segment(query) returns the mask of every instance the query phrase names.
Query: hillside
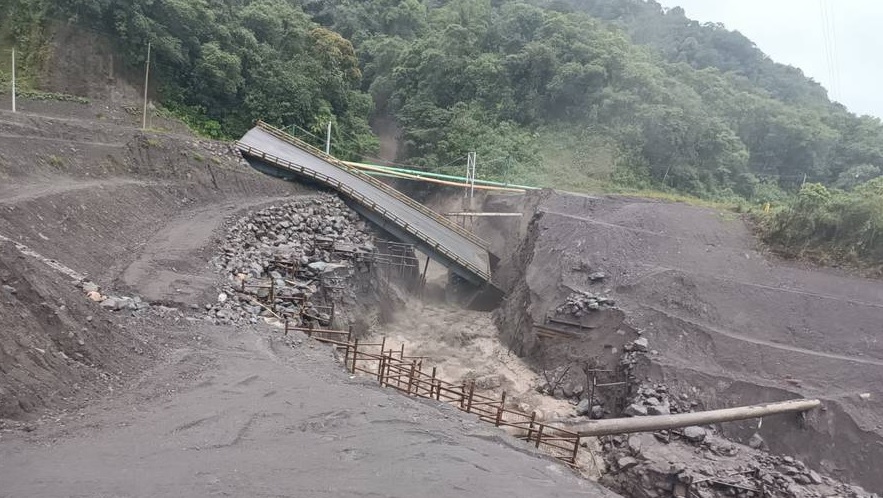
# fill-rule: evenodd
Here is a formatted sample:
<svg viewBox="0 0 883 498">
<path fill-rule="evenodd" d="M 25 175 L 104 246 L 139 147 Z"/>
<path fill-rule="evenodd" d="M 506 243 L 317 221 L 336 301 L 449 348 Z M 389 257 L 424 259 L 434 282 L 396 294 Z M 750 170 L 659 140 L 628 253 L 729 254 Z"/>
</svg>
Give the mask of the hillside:
<svg viewBox="0 0 883 498">
<path fill-rule="evenodd" d="M 868 261 L 879 266 L 883 204 L 873 185 L 865 185 L 883 172 L 883 126 L 877 118 L 856 116 L 829 100 L 826 90 L 794 68 L 773 62 L 747 38 L 720 25 L 691 21 L 680 8 L 666 10 L 652 0 L 548 0 L 363 1 L 289 0 L 174 2 L 144 6 L 137 2 L 81 2 L 57 4 L 41 0 L 3 0 L 11 14 L 0 29 L 0 49 L 15 41 L 23 55 L 26 85 L 57 87 L 45 73 L 71 71 L 74 67 L 48 68 L 45 45 L 71 25 L 100 32 L 115 43 L 121 64 L 137 69 L 145 60 L 147 42 L 153 43 L 154 84 L 151 89 L 164 107 L 202 133 L 215 137 L 238 137 L 257 117 L 281 126 L 318 145 L 328 123 L 332 123 L 332 152 L 339 157 L 377 161 L 378 142 L 367 123 L 396 121 L 398 135 L 397 160 L 422 168 L 461 175 L 463 158 L 467 151 L 477 151 L 481 177 L 580 191 L 617 190 L 660 190 L 726 202 L 774 205 L 765 238 L 789 254 L 823 252 L 827 258 Z M 783 236 L 778 226 L 794 221 L 775 210 L 793 211 L 794 193 L 808 182 L 838 189 L 830 197 L 796 235 Z M 835 236 L 812 232 L 828 218 L 848 226 L 850 245 L 840 244 Z M 856 240 L 866 249 L 851 251 Z"/>
<path fill-rule="evenodd" d="M 682 9 L 663 10 L 657 3 L 631 0 L 506 1 L 458 0 L 440 6 L 433 2 L 376 0 L 368 2 L 285 1 L 162 3 L 148 9 L 137 3 L 80 2 L 59 5 L 39 0 L 6 0 L 10 13 L 3 46 L 15 39 L 27 62 L 39 65 L 41 38 L 52 20 L 73 23 L 106 33 L 116 41 L 126 63 L 134 68 L 144 62 L 147 41 L 153 41 L 159 99 L 208 132 L 236 137 L 258 116 L 278 125 L 295 125 L 317 134 L 333 120 L 338 155 L 363 156 L 377 150 L 366 123 L 373 114 L 394 114 L 402 130 L 400 159 L 438 169 L 472 149 L 480 153 L 485 176 L 531 179 L 560 187 L 578 185 L 586 179 L 632 187 L 668 188 L 701 196 L 739 196 L 760 201 L 773 200 L 805 180 L 848 187 L 879 175 L 883 162 L 883 128 L 877 119 L 854 116 L 841 106 L 830 102 L 824 89 L 794 68 L 772 62 L 748 39 L 719 25 L 701 24 L 685 17 Z M 566 166 L 574 178 L 545 175 Z"/>
</svg>

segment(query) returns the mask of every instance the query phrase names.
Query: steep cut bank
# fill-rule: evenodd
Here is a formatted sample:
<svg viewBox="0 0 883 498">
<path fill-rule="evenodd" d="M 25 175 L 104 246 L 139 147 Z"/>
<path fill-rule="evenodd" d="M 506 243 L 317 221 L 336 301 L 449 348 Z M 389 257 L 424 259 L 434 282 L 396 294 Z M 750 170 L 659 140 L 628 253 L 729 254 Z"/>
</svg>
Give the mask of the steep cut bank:
<svg viewBox="0 0 883 498">
<path fill-rule="evenodd" d="M 22 253 L 10 242 L 0 242 L 0 322 L 4 323 L 0 341 L 0 426 L 3 418 L 21 420 L 45 408 L 70 407 L 85 399 L 94 399 L 121 387 L 123 380 L 156 358 L 152 330 L 126 327 L 125 321 L 102 311 L 87 299 L 71 278 Z"/>
<path fill-rule="evenodd" d="M 249 206 L 275 201 L 298 191 L 297 186 L 269 179 L 242 166 L 226 145 L 183 135 L 139 131 L 125 121 L 132 118 L 116 104 L 39 103 L 40 111 L 53 111 L 54 115 L 0 112 L 0 240 L 12 241 L 3 243 L 0 273 L 4 287 L 0 310 L 5 325 L 0 344 L 0 370 L 0 416 L 21 419 L 31 418 L 45 408 L 67 408 L 119 387 L 158 355 L 151 321 L 131 327 L 129 312 L 122 317 L 92 303 L 71 277 L 58 273 L 33 257 L 20 254 L 12 242 L 79 272 L 102 287 L 149 302 L 176 306 L 199 305 L 215 298 L 215 275 L 207 263 L 214 232 L 227 216 Z M 110 109 L 118 113 L 117 123 L 94 119 Z M 35 103 L 23 101 L 22 109 L 27 111 Z"/>
<path fill-rule="evenodd" d="M 809 414 L 800 430 L 792 419 L 773 418 L 759 427 L 753 422 L 722 425 L 722 432 L 745 443 L 756 431 L 774 452 L 792 455 L 827 473 L 880 491 L 883 485 L 877 469 L 883 458 L 883 421 L 880 417 L 883 379 L 883 354 L 878 337 L 883 309 L 883 284 L 826 270 L 805 268 L 766 257 L 757 247 L 749 230 L 737 216 L 704 208 L 623 197 L 590 197 L 548 192 L 541 198 L 526 236 L 510 265 L 523 270 L 513 281 L 509 298 L 497 316 L 503 338 L 537 362 L 559 361 L 563 365 L 585 358 L 615 366 L 624 345 L 639 332 L 647 347 L 648 362 L 639 362 L 632 374 L 638 383 L 647 379 L 667 385 L 673 396 L 687 395 L 699 410 L 801 397 L 823 398 L 826 408 Z M 613 320 L 615 309 L 580 317 L 580 328 L 550 324 L 569 332 L 569 338 L 551 337 L 539 327 L 556 319 L 555 310 L 576 290 L 613 299 L 626 320 Z M 563 343 L 580 354 L 559 355 Z M 600 272 L 604 278 L 592 280 Z"/>
</svg>

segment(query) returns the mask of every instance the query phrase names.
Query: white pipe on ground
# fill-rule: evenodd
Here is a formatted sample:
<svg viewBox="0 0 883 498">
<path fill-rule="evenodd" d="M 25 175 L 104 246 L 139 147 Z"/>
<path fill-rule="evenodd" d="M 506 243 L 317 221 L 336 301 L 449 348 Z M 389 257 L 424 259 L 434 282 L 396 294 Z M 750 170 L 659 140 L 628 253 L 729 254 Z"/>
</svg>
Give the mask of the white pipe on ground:
<svg viewBox="0 0 883 498">
<path fill-rule="evenodd" d="M 575 425 L 567 428 L 577 432 L 582 436 L 599 436 L 671 429 L 750 419 L 785 413 L 804 412 L 821 406 L 821 402 L 816 399 L 801 399 L 781 402 L 691 413 L 655 416 L 598 420 Z"/>
</svg>

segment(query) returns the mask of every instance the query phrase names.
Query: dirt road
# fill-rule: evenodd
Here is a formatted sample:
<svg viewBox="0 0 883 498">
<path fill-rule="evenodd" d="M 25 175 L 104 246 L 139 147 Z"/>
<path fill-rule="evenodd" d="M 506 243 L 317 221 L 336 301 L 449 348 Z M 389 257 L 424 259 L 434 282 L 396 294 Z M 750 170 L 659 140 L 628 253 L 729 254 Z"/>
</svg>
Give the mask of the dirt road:
<svg viewBox="0 0 883 498">
<path fill-rule="evenodd" d="M 11 438 L 4 434 L 0 450 L 0 496 L 103 496 L 126 497 L 171 496 L 383 496 L 387 497 L 444 496 L 530 497 L 545 496 L 613 496 L 592 483 L 578 479 L 560 464 L 537 456 L 524 444 L 505 437 L 501 431 L 466 417 L 450 406 L 407 398 L 358 379 L 352 379 L 332 360 L 329 348 L 302 339 L 292 348 L 267 329 L 236 330 L 202 325 L 197 322 L 170 331 L 180 343 L 168 362 L 145 374 L 133 389 L 121 392 L 77 415 L 46 423 L 33 433 Z"/>
<path fill-rule="evenodd" d="M 251 198 L 214 204 L 189 210 L 172 219 L 149 239 L 140 249 L 136 258 L 122 273 L 118 280 L 119 285 L 129 289 L 150 301 L 179 305 L 200 305 L 215 300 L 217 274 L 207 263 L 213 255 L 212 237 L 223 224 L 225 218 L 247 209 L 267 204 L 282 202 L 290 197 L 255 196 Z"/>
</svg>

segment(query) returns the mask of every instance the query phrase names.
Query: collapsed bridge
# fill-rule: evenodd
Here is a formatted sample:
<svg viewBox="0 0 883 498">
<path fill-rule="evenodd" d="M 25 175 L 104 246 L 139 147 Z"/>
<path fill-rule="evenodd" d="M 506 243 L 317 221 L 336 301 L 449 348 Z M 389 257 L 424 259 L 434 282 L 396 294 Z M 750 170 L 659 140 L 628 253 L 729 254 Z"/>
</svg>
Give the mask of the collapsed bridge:
<svg viewBox="0 0 883 498">
<path fill-rule="evenodd" d="M 253 167 L 263 172 L 280 178 L 306 180 L 336 190 L 362 216 L 403 242 L 412 244 L 428 256 L 478 288 L 483 302 L 496 301 L 503 294 L 492 283 L 491 269 L 493 256 L 488 249 L 488 243 L 439 214 L 413 200 L 397 190 L 288 134 L 263 122 L 259 122 L 235 145 Z"/>
</svg>

